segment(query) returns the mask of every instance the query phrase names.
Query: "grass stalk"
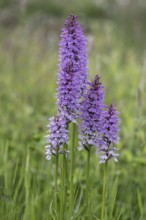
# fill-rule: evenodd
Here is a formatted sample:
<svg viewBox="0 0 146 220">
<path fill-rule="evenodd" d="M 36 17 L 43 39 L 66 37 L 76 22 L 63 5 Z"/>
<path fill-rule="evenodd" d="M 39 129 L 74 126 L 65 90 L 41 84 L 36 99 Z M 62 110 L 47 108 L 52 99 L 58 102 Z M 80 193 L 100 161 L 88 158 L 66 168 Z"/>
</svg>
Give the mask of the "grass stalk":
<svg viewBox="0 0 146 220">
<path fill-rule="evenodd" d="M 8 188 L 8 181 L 9 183 L 8 178 L 8 169 L 7 171 L 8 165 L 8 148 L 9 148 L 8 144 L 6 144 L 5 149 L 4 156 L 4 160 L 5 168 L 4 177 L 5 189 L 7 192 Z"/>
<path fill-rule="evenodd" d="M 30 152 L 29 147 L 28 145 L 27 154 L 25 168 L 25 207 L 24 216 L 24 220 L 28 219 L 29 217 L 30 219 Z"/>
<path fill-rule="evenodd" d="M 71 219 L 73 208 L 73 200 L 74 190 L 73 186 L 74 174 L 74 159 L 75 159 L 74 157 L 75 151 L 74 147 L 75 143 L 75 124 L 71 123 L 70 126 L 71 137 L 70 140 L 71 140 L 70 145 L 70 179 L 69 177 L 70 181 L 70 190 L 69 205 L 69 215 Z"/>
<path fill-rule="evenodd" d="M 103 185 L 102 200 L 101 215 L 101 220 L 105 220 L 105 209 L 106 195 L 106 189 L 107 175 L 107 162 L 102 166 L 104 166 L 103 177 Z"/>
</svg>

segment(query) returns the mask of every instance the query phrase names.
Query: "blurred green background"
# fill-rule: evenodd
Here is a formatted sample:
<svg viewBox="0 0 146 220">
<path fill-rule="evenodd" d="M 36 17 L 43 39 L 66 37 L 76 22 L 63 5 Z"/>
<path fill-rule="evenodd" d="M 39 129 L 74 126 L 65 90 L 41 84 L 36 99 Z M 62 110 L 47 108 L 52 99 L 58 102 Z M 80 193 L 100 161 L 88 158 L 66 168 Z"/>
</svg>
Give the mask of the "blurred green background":
<svg viewBox="0 0 146 220">
<path fill-rule="evenodd" d="M 117 190 L 115 206 L 112 219 L 131 220 L 146 220 L 146 177 L 145 173 L 146 167 L 146 49 L 146 0 L 79 0 L 68 1 L 50 0 L 0 0 L 0 138 L 0 219 L 39 219 L 52 219 L 50 205 L 52 201 L 54 168 L 54 161 L 49 162 L 45 160 L 44 151 L 46 128 L 48 118 L 56 113 L 56 80 L 60 34 L 65 19 L 71 13 L 77 14 L 80 22 L 88 39 L 88 59 L 89 75 L 91 80 L 99 72 L 105 87 L 106 104 L 115 103 L 120 113 L 121 125 L 119 149 L 120 154 L 118 165 L 110 161 L 109 182 L 109 189 L 111 193 L 106 204 L 110 207 L 110 202 Z M 99 217 L 100 203 L 96 204 L 101 198 L 102 181 L 100 177 L 101 169 L 93 151 L 92 168 L 91 172 L 92 182 L 91 180 L 93 203 L 93 216 Z M 85 175 L 84 166 L 85 160 L 81 161 L 80 157 L 84 157 L 84 153 L 76 159 L 77 166 L 75 183 L 80 193 L 84 189 Z M 88 219 L 98 219 L 92 217 Z"/>
</svg>

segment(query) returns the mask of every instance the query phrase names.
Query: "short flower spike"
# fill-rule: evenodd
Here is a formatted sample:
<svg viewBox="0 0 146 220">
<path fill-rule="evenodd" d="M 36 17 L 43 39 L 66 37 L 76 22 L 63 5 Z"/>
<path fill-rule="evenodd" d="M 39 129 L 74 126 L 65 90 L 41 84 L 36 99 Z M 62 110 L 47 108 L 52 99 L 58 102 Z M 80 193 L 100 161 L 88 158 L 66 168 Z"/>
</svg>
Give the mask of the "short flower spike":
<svg viewBox="0 0 146 220">
<path fill-rule="evenodd" d="M 92 145 L 96 145 L 97 135 L 101 128 L 102 122 L 101 120 L 102 112 L 104 106 L 103 101 L 104 103 L 104 95 L 103 86 L 101 82 L 100 81 L 100 77 L 97 75 L 96 74 L 94 81 L 91 83 L 89 83 L 89 88 L 85 96 L 84 95 L 84 99 L 81 104 L 80 110 L 80 114 L 81 122 L 79 126 L 79 134 L 80 142 L 79 149 L 82 149 L 83 147 L 88 150 Z"/>
<path fill-rule="evenodd" d="M 61 152 L 63 149 L 63 145 L 68 143 L 68 135 L 67 124 L 67 120 L 64 116 L 60 115 L 59 114 L 56 118 L 52 117 L 49 119 L 48 132 L 49 134 L 46 136 L 47 140 L 47 145 L 45 146 L 46 152 L 46 159 L 50 160 L 52 155 L 56 156 L 58 154 L 63 152 Z"/>
<path fill-rule="evenodd" d="M 113 158 L 117 163 L 117 156 L 120 155 L 114 152 L 118 149 L 114 146 L 118 143 L 119 137 L 118 138 L 119 126 L 119 119 L 118 115 L 119 113 L 113 105 L 109 105 L 103 112 L 103 122 L 100 133 L 99 132 L 97 144 L 98 146 L 98 153 L 100 153 L 100 163 L 104 163 L 110 159 Z"/>
</svg>

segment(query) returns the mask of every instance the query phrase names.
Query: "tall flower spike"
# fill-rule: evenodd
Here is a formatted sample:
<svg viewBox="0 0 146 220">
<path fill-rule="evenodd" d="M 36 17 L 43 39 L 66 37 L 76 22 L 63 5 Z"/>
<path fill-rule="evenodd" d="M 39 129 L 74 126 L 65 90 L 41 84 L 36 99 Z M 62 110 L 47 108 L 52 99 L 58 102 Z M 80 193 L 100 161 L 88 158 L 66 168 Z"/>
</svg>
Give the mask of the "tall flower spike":
<svg viewBox="0 0 146 220">
<path fill-rule="evenodd" d="M 82 149 L 83 147 L 88 150 L 91 146 L 96 144 L 97 136 L 97 134 L 100 130 L 102 122 L 101 119 L 102 114 L 102 110 L 104 106 L 103 101 L 104 101 L 104 97 L 103 86 L 101 82 L 100 81 L 100 77 L 97 75 L 96 74 L 94 81 L 91 83 L 89 83 L 89 88 L 86 95 L 85 94 L 84 99 L 81 104 L 80 110 L 80 114 L 81 122 L 79 126 L 79 137 L 81 141 L 80 141 L 79 145 L 79 149 Z"/>
<path fill-rule="evenodd" d="M 83 34 L 83 32 L 77 20 L 77 17 L 71 14 L 65 22 L 65 26 L 62 30 L 60 46 L 59 64 L 58 83 L 58 92 L 57 96 L 58 100 L 57 99 L 58 108 L 59 112 L 61 112 L 70 120 L 68 121 L 76 122 L 77 113 L 79 108 L 79 104 L 83 95 L 85 92 L 87 84 L 87 63 L 86 58 L 87 60 L 86 49 L 86 39 Z"/>
<path fill-rule="evenodd" d="M 117 156 L 120 154 L 115 153 L 115 149 L 116 150 L 118 149 L 114 146 L 118 143 L 119 137 L 118 138 L 119 126 L 119 119 L 118 115 L 119 113 L 113 105 L 109 105 L 111 106 L 106 107 L 106 109 L 103 113 L 103 122 L 100 133 L 98 137 L 97 146 L 98 144 L 98 153 L 100 153 L 100 163 L 104 163 L 110 159 L 113 158 L 117 163 Z"/>
<path fill-rule="evenodd" d="M 52 155 L 56 156 L 57 154 L 61 153 L 65 153 L 67 152 L 63 152 L 63 145 L 68 143 L 68 134 L 67 125 L 67 121 L 65 117 L 61 115 L 58 115 L 56 118 L 52 117 L 49 120 L 48 130 L 49 134 L 45 137 L 47 137 L 47 145 L 45 146 L 46 152 L 46 159 L 50 160 Z"/>
</svg>

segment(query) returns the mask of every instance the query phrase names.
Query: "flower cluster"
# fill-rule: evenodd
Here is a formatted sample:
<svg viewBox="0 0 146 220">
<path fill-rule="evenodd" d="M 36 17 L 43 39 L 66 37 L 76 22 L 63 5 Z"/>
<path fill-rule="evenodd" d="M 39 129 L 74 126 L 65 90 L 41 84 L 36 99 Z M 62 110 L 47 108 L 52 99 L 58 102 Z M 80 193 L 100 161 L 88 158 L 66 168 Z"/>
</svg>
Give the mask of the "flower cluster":
<svg viewBox="0 0 146 220">
<path fill-rule="evenodd" d="M 64 116 L 60 115 L 56 117 L 57 118 L 51 117 L 49 120 L 50 124 L 49 122 L 48 129 L 49 135 L 45 136 L 47 137 L 47 144 L 45 148 L 46 148 L 46 159 L 50 160 L 51 159 L 51 155 L 55 155 L 55 156 L 59 153 L 67 153 L 63 151 L 63 145 L 68 143 L 68 135 L 67 124 L 67 120 Z"/>
<path fill-rule="evenodd" d="M 65 22 L 65 26 L 62 30 L 59 55 L 60 54 L 59 58 L 59 62 L 58 85 L 58 92 L 57 96 L 58 100 L 57 99 L 58 108 L 59 112 L 61 112 L 72 122 L 76 122 L 76 119 L 79 108 L 80 101 L 82 98 L 82 96 L 86 90 L 87 82 L 87 65 L 86 44 L 86 40 L 83 34 L 83 32 L 77 20 L 77 17 L 71 14 Z"/>
<path fill-rule="evenodd" d="M 118 143 L 119 137 L 118 138 L 119 126 L 119 120 L 118 115 L 119 113 L 113 105 L 111 105 L 107 107 L 106 108 L 103 112 L 103 123 L 99 132 L 98 138 L 97 141 L 98 149 L 98 153 L 100 153 L 100 163 L 104 163 L 110 159 L 113 158 L 116 162 L 117 160 L 117 156 L 120 154 L 115 153 L 115 149 L 116 150 L 118 149 L 114 146 Z"/>
<path fill-rule="evenodd" d="M 81 104 L 80 110 L 80 114 L 81 122 L 79 126 L 79 137 L 81 141 L 80 141 L 79 145 L 79 149 L 82 149 L 83 147 L 88 150 L 89 150 L 90 146 L 95 145 L 98 133 L 100 131 L 102 123 L 102 111 L 104 106 L 103 101 L 104 103 L 104 97 L 103 86 L 101 82 L 100 81 L 100 77 L 97 75 L 96 74 L 94 81 L 91 83 L 89 83 L 89 88 L 87 92 L 87 94 L 85 94 L 84 99 Z"/>
<path fill-rule="evenodd" d="M 117 162 L 117 155 L 115 146 L 118 142 L 119 121 L 117 109 L 112 105 L 108 107 L 105 107 L 104 102 L 104 88 L 100 80 L 100 78 L 97 74 L 92 82 L 88 82 L 86 46 L 86 39 L 84 36 L 82 29 L 77 20 L 77 16 L 70 15 L 66 21 L 62 30 L 59 54 L 59 64 L 57 98 L 58 112 L 56 118 L 52 117 L 48 126 L 48 131 L 46 151 L 46 158 L 50 159 L 52 155 L 57 155 L 60 153 L 65 153 L 64 144 L 67 144 L 69 139 L 67 126 L 69 122 L 77 123 L 77 118 L 80 117 L 79 130 L 79 150 L 84 148 L 89 151 L 92 145 L 95 147 L 100 158 L 100 163 L 104 163 L 112 158 Z"/>
</svg>

